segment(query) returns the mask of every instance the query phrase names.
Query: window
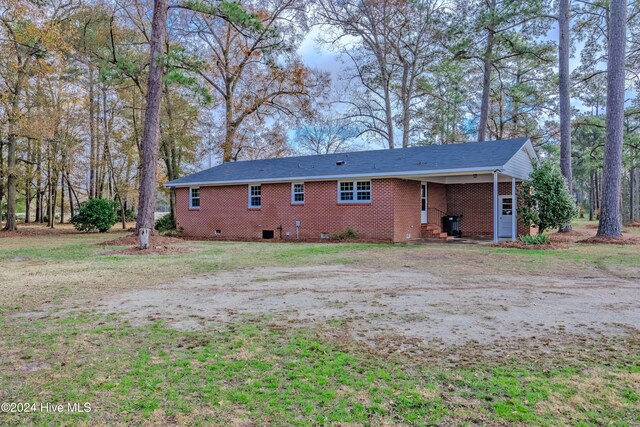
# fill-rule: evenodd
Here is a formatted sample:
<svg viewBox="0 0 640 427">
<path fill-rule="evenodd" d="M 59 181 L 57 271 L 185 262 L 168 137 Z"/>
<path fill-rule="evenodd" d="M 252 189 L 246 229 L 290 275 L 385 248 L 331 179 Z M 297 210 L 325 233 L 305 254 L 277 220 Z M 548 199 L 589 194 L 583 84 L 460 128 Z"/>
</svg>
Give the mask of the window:
<svg viewBox="0 0 640 427">
<path fill-rule="evenodd" d="M 352 182 L 340 182 L 339 185 L 339 200 L 342 201 L 353 201 L 354 197 L 353 193 L 354 183 Z"/>
<path fill-rule="evenodd" d="M 261 206 L 261 185 L 249 185 L 249 208 L 260 208 Z"/>
<path fill-rule="evenodd" d="M 304 195 L 305 188 L 305 184 L 303 183 L 292 183 L 292 204 L 304 204 L 305 198 L 305 193 Z"/>
<path fill-rule="evenodd" d="M 371 202 L 371 181 L 355 181 L 353 182 L 339 182 L 339 193 L 338 202 L 354 202 L 356 203 Z"/>
<path fill-rule="evenodd" d="M 190 208 L 199 208 L 200 206 L 200 190 L 199 186 L 194 188 L 190 188 Z"/>
<path fill-rule="evenodd" d="M 506 198 L 502 198 L 502 215 L 504 216 L 508 216 L 512 215 L 513 204 L 512 203 L 512 198 L 510 197 L 504 197 Z"/>
</svg>

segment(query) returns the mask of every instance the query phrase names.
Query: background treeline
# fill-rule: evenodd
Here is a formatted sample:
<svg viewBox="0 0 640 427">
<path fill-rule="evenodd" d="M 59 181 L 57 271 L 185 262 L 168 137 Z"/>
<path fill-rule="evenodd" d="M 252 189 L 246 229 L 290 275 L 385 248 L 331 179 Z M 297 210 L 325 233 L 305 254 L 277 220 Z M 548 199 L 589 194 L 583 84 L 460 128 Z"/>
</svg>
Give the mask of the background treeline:
<svg viewBox="0 0 640 427">
<path fill-rule="evenodd" d="M 388 1 L 326 0 L 256 0 L 239 2 L 261 25 L 240 25 L 206 10 L 220 11 L 220 2 L 186 0 L 169 3 L 159 151 L 161 183 L 202 167 L 228 161 L 291 155 L 295 153 L 323 153 L 370 147 L 398 148 L 418 144 L 446 144 L 467 141 L 529 136 L 546 156 L 557 157 L 560 137 L 558 75 L 558 4 L 545 0 Z M 0 0 L 0 211 L 5 221 L 12 199 L 21 218 L 50 224 L 67 221 L 84 199 L 99 196 L 117 201 L 123 221 L 134 219 L 137 200 L 153 6 L 152 1 Z M 570 33 L 576 67 L 570 77 L 573 190 L 586 215 L 597 217 L 601 204 L 607 82 L 609 2 L 572 2 Z M 622 195 L 623 220 L 640 217 L 640 2 L 628 0 Z M 297 51 L 311 30 L 323 48 L 334 51 L 341 59 L 333 73 L 310 68 Z M 165 191 L 167 208 L 175 209 L 173 197 Z"/>
</svg>

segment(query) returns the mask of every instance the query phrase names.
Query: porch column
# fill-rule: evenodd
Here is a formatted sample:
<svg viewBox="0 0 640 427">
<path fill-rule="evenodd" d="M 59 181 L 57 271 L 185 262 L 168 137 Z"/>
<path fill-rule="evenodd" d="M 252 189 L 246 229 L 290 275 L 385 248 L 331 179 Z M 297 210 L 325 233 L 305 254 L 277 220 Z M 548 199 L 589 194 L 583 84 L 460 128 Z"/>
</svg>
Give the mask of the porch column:
<svg viewBox="0 0 640 427">
<path fill-rule="evenodd" d="M 497 170 L 493 172 L 493 243 L 497 244 L 499 240 L 499 218 L 498 211 L 499 207 L 498 198 L 498 172 Z"/>
<path fill-rule="evenodd" d="M 517 226 L 518 222 L 517 215 L 517 204 L 516 183 L 516 179 L 512 176 L 512 239 L 514 242 L 517 238 Z"/>
</svg>

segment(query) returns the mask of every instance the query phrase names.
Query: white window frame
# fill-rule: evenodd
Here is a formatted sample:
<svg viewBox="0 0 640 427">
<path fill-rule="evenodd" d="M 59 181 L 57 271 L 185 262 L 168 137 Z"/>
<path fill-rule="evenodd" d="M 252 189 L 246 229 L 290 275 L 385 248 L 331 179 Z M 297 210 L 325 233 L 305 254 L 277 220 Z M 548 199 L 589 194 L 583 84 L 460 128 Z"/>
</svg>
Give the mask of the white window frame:
<svg viewBox="0 0 640 427">
<path fill-rule="evenodd" d="M 305 191 L 306 187 L 305 182 L 292 182 L 291 187 L 291 203 L 297 205 L 303 205 L 305 202 Z M 295 190 L 295 186 L 298 185 L 302 185 L 302 191 L 300 192 L 296 192 Z M 303 195 L 302 196 L 302 200 L 295 200 L 295 196 L 299 194 Z"/>
<path fill-rule="evenodd" d="M 352 181 L 350 180 L 348 181 L 338 181 L 337 190 L 337 199 L 338 203 L 345 204 L 354 204 L 352 203 L 361 204 L 370 204 L 372 201 L 372 185 L 371 180 L 356 180 Z M 358 191 L 357 184 L 365 182 L 369 184 L 369 191 L 368 189 L 369 196 L 369 200 L 357 200 Z M 351 183 L 353 187 L 351 191 L 341 191 L 341 183 Z M 341 195 L 343 193 L 352 193 L 352 200 L 342 200 Z"/>
<path fill-rule="evenodd" d="M 189 208 L 192 209 L 200 209 L 201 205 L 201 196 L 200 187 L 189 187 Z M 193 190 L 198 190 L 198 196 L 195 198 L 193 196 Z M 195 199 L 199 200 L 198 201 L 198 206 L 194 206 L 193 202 L 194 200 Z"/>
<path fill-rule="evenodd" d="M 261 206 L 262 197 L 261 184 L 249 184 L 248 187 L 248 207 L 251 209 L 260 209 L 262 205 Z M 255 197 L 259 197 L 260 199 L 260 204 L 258 205 L 253 205 L 252 202 L 252 187 L 260 187 L 260 195 L 258 196 L 253 196 Z"/>
</svg>

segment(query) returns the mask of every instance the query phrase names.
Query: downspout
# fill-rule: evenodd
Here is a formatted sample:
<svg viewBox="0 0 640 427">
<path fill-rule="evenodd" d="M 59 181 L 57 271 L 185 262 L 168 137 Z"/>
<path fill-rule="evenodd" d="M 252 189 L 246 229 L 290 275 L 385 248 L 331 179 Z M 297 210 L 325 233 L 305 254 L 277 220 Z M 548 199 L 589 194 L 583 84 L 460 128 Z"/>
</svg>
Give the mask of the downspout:
<svg viewBox="0 0 640 427">
<path fill-rule="evenodd" d="M 493 171 L 493 243 L 496 244 L 499 242 L 499 234 L 498 229 L 499 225 L 498 218 L 498 170 Z"/>
<path fill-rule="evenodd" d="M 516 181 L 515 177 L 512 177 L 512 239 L 514 242 L 517 238 L 517 226 L 518 222 L 517 215 L 517 202 L 516 185 Z"/>
</svg>

